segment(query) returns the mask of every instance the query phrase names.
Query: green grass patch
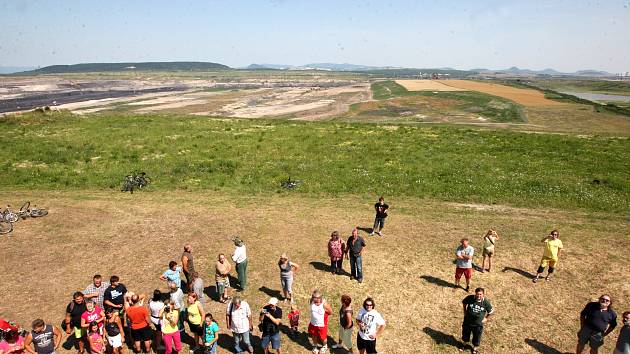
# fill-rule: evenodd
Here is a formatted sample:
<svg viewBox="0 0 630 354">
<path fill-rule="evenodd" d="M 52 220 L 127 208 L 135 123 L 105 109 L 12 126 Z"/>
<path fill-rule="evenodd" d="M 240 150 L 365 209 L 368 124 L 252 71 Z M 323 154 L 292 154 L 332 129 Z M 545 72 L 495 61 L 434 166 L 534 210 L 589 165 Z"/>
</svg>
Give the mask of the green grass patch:
<svg viewBox="0 0 630 354">
<path fill-rule="evenodd" d="M 242 193 L 284 193 L 279 183 L 289 176 L 304 182 L 295 192 L 318 195 L 377 194 L 434 198 L 447 201 L 507 204 L 532 207 L 551 207 L 630 212 L 630 140 L 594 137 L 588 139 L 571 136 L 496 131 L 444 126 L 387 126 L 333 122 L 305 123 L 276 120 L 246 120 L 180 116 L 112 115 L 85 118 L 63 113 L 38 114 L 0 117 L 0 129 L 3 133 L 4 152 L 0 158 L 1 189 L 17 188 L 51 190 L 65 189 L 110 190 L 118 193 L 123 177 L 132 170 L 145 170 L 154 181 L 151 190 L 219 190 Z"/>
</svg>

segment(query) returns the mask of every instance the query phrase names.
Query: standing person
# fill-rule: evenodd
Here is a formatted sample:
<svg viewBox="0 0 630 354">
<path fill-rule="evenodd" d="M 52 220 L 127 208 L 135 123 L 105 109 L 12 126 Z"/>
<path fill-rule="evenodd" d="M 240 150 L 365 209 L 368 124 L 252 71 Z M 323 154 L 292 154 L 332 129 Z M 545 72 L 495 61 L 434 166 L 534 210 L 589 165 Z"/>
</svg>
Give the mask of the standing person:
<svg viewBox="0 0 630 354">
<path fill-rule="evenodd" d="M 163 295 L 159 289 L 155 289 L 151 300 L 149 303 L 150 319 L 155 328 L 154 338 L 153 340 L 157 349 L 161 346 L 162 333 L 161 335 L 161 322 L 160 311 L 164 308 Z"/>
<path fill-rule="evenodd" d="M 65 329 L 67 334 L 73 333 L 75 338 L 75 343 L 78 343 L 78 354 L 83 354 L 85 347 L 85 330 L 81 326 L 81 316 L 87 309 L 84 300 L 83 292 L 75 292 L 73 295 L 73 300 L 66 306 Z"/>
<path fill-rule="evenodd" d="M 489 301 L 485 297 L 485 290 L 482 288 L 475 288 L 475 295 L 469 295 L 463 299 L 462 303 L 463 305 L 464 318 L 462 328 L 462 339 L 465 348 L 470 339 L 472 333 L 472 346 L 473 354 L 478 353 L 478 349 L 483 331 L 483 327 L 493 313 L 493 308 Z"/>
<path fill-rule="evenodd" d="M 368 353 L 369 354 L 376 354 L 376 340 L 383 332 L 385 328 L 385 321 L 380 313 L 375 310 L 376 305 L 372 298 L 369 297 L 364 300 L 363 305 L 356 318 L 359 329 L 357 337 L 357 347 L 360 354 Z"/>
<path fill-rule="evenodd" d="M 264 307 L 260 310 L 259 320 L 261 324 L 261 336 L 262 334 L 261 345 L 265 354 L 269 354 L 269 343 L 275 351 L 276 354 L 281 354 L 281 339 L 279 325 L 281 324 L 282 310 L 277 306 L 278 302 L 278 298 L 272 297 Z"/>
<path fill-rule="evenodd" d="M 630 311 L 625 311 L 622 316 L 623 322 L 623 326 L 620 331 L 617 342 L 615 348 L 615 352 L 612 354 L 630 354 Z"/>
<path fill-rule="evenodd" d="M 189 243 L 184 246 L 184 250 L 181 256 L 181 260 L 182 268 L 184 275 L 186 279 L 186 286 L 185 288 L 187 293 L 194 290 L 192 289 L 193 273 L 195 272 L 193 254 L 192 256 L 193 248 Z"/>
<path fill-rule="evenodd" d="M 165 354 L 171 354 L 174 346 L 176 351 L 179 353 L 182 349 L 181 337 L 179 329 L 179 312 L 170 300 L 165 300 L 164 304 L 166 304 L 159 314 L 162 319 L 162 328 L 163 342 L 165 346 Z"/>
<path fill-rule="evenodd" d="M 167 282 L 168 283 L 175 283 L 179 289 L 180 287 L 181 289 L 181 277 L 182 267 L 178 266 L 176 261 L 170 261 L 168 265 L 168 269 L 160 276 L 160 279 Z"/>
<path fill-rule="evenodd" d="M 197 271 L 193 271 L 191 275 L 191 278 L 190 291 L 196 293 L 197 297 L 202 304 L 205 303 L 204 284 L 203 279 L 199 278 L 199 274 Z"/>
<path fill-rule="evenodd" d="M 203 340 L 205 349 L 203 354 L 216 354 L 219 329 L 218 323 L 214 319 L 211 313 L 206 313 L 203 328 L 204 337 Z"/>
<path fill-rule="evenodd" d="M 545 267 L 549 266 L 548 272 L 545 278 L 546 281 L 549 281 L 551 275 L 554 271 L 559 259 L 561 251 L 563 248 L 562 242 L 559 238 L 559 232 L 556 230 L 552 230 L 550 235 L 545 237 L 541 240 L 545 245 L 543 256 L 539 265 L 536 276 L 533 278 L 533 282 L 537 282 L 541 276 L 544 271 Z"/>
<path fill-rule="evenodd" d="M 102 282 L 102 277 L 99 273 L 93 276 L 93 282 L 85 288 L 84 292 L 83 290 L 85 300 L 86 299 L 92 299 L 96 304 L 96 305 L 102 309 L 104 309 L 104 295 L 105 291 L 110 284 L 107 282 Z"/>
<path fill-rule="evenodd" d="M 121 354 L 124 352 L 123 343 L 125 343 L 124 332 L 122 321 L 117 311 L 112 308 L 108 308 L 105 312 L 106 313 L 105 328 L 105 333 L 107 341 L 112 350 L 114 354 Z"/>
<path fill-rule="evenodd" d="M 456 250 L 456 265 L 455 280 L 456 286 L 460 287 L 460 281 L 463 274 L 465 276 L 466 286 L 465 291 L 468 292 L 470 287 L 470 280 L 472 276 L 473 271 L 472 266 L 472 260 L 474 256 L 474 248 L 469 245 L 469 238 L 462 238 L 460 242 L 460 246 Z"/>
<path fill-rule="evenodd" d="M 581 354 L 586 344 L 589 344 L 591 354 L 597 354 L 599 349 L 604 343 L 604 337 L 611 333 L 617 325 L 617 316 L 612 307 L 612 301 L 609 295 L 605 294 L 600 297 L 598 302 L 589 302 L 580 313 L 580 329 L 577 334 L 578 338 L 578 343 L 576 349 L 576 354 Z"/>
<path fill-rule="evenodd" d="M 292 292 L 292 287 L 294 276 L 294 272 L 297 272 L 299 269 L 299 264 L 289 261 L 287 254 L 283 253 L 280 257 L 278 264 L 280 271 L 280 280 L 285 302 L 289 301 L 293 303 Z"/>
<path fill-rule="evenodd" d="M 341 274 L 344 253 L 346 249 L 344 241 L 340 237 L 338 231 L 333 231 L 330 239 L 328 243 L 328 254 L 330 258 L 331 268 L 331 272 L 334 274 Z"/>
<path fill-rule="evenodd" d="M 389 205 L 385 204 L 383 195 L 381 196 L 378 201 L 374 206 L 376 214 L 372 232 L 370 234 L 371 237 L 375 233 L 382 237 L 381 231 L 384 227 L 386 217 L 388 216 L 387 211 L 388 213 Z"/>
<path fill-rule="evenodd" d="M 87 336 L 91 354 L 104 354 L 105 344 L 103 336 L 100 331 L 98 323 L 94 322 L 89 324 L 89 330 Z"/>
<path fill-rule="evenodd" d="M 239 283 L 239 287 L 241 291 L 245 291 L 247 283 L 247 267 L 248 263 L 247 256 L 246 247 L 243 241 L 237 236 L 233 237 L 233 241 L 236 247 L 234 251 L 231 256 L 236 265 L 236 269 Z"/>
<path fill-rule="evenodd" d="M 86 310 L 81 316 L 81 327 L 85 329 L 85 330 L 89 330 L 89 326 L 93 323 L 98 323 L 99 331 L 102 335 L 105 316 L 104 311 L 96 305 L 94 301 L 88 300 L 84 302 L 86 306 Z"/>
<path fill-rule="evenodd" d="M 348 295 L 345 294 L 341 296 L 341 307 L 339 313 L 340 322 L 338 343 L 333 345 L 332 348 L 337 349 L 346 349 L 349 353 L 353 353 L 352 335 L 354 322 L 353 317 L 353 311 L 350 305 L 351 305 L 352 298 Z"/>
<path fill-rule="evenodd" d="M 182 290 L 174 283 L 169 284 L 171 291 L 170 296 L 170 300 L 173 307 L 178 313 L 179 327 L 180 332 L 184 331 L 184 325 L 183 320 L 185 309 L 185 296 Z"/>
<path fill-rule="evenodd" d="M 481 272 L 485 272 L 487 270 L 489 273 L 491 270 L 492 262 L 492 258 L 494 254 L 495 250 L 495 244 L 499 237 L 496 231 L 492 229 L 489 229 L 484 237 L 483 244 L 483 250 L 482 268 Z M 486 262 L 486 257 L 488 260 L 488 267 L 486 270 L 485 266 Z"/>
<path fill-rule="evenodd" d="M 217 293 L 219 297 L 218 302 L 225 303 L 229 298 L 228 289 L 230 288 L 229 275 L 231 271 L 231 265 L 224 254 L 219 254 L 218 259 L 215 265 L 215 277 Z"/>
<path fill-rule="evenodd" d="M 308 332 L 311 338 L 313 344 L 313 348 L 312 352 L 315 354 L 323 354 L 327 352 L 328 318 L 333 313 L 333 309 L 323 298 L 322 293 L 317 289 L 313 291 L 310 301 L 310 305 L 311 317 L 308 328 Z"/>
<path fill-rule="evenodd" d="M 19 335 L 18 328 L 14 326 L 11 326 L 8 331 L 5 332 L 4 336 L 4 340 L 0 340 L 0 354 L 24 354 L 25 350 L 25 345 L 23 337 Z"/>
<path fill-rule="evenodd" d="M 290 308 L 291 310 L 288 316 L 290 327 L 290 337 L 296 337 L 298 333 L 299 329 L 299 324 L 300 312 L 297 306 L 293 303 L 292 303 Z"/>
<path fill-rule="evenodd" d="M 151 351 L 151 341 L 153 334 L 150 327 L 150 317 L 149 312 L 143 304 L 146 297 L 144 294 L 139 295 L 137 294 L 132 294 L 125 303 L 125 311 L 131 327 L 131 335 L 134 341 L 134 348 L 136 353 L 141 352 L 141 341 L 144 347 L 144 351 L 148 353 Z"/>
<path fill-rule="evenodd" d="M 242 300 L 239 296 L 235 296 L 230 302 L 227 307 L 226 314 L 226 326 L 232 331 L 234 340 L 235 353 L 240 354 L 243 352 L 241 348 L 241 341 L 245 344 L 249 353 L 253 353 L 253 348 L 250 339 L 250 333 L 253 329 L 252 315 L 250 307 L 247 302 Z"/>
<path fill-rule="evenodd" d="M 356 227 L 352 231 L 352 235 L 348 238 L 347 243 L 346 252 L 346 256 L 349 257 L 351 269 L 351 274 L 350 279 L 356 279 L 361 284 L 363 280 L 362 256 L 366 243 L 362 237 L 358 236 L 358 231 Z"/>
<path fill-rule="evenodd" d="M 188 322 L 190 330 L 193 334 L 194 338 L 194 346 L 190 349 L 193 351 L 197 350 L 204 343 L 200 343 L 199 339 L 203 334 L 203 322 L 205 318 L 205 312 L 203 307 L 198 298 L 197 294 L 193 292 L 189 293 L 187 298 L 188 306 L 186 310 L 188 317 Z"/>
<path fill-rule="evenodd" d="M 46 323 L 41 319 L 37 319 L 32 322 L 32 331 L 28 333 L 24 341 L 25 349 L 29 354 L 55 354 L 61 342 L 62 336 L 61 331 L 56 327 Z M 33 344 L 33 348 L 31 348 L 31 344 Z"/>
<path fill-rule="evenodd" d="M 126 294 L 127 290 L 124 284 L 120 283 L 119 277 L 115 275 L 110 276 L 110 286 L 105 290 L 104 297 L 104 303 L 105 309 L 112 308 L 118 311 L 121 318 L 124 314 L 124 295 Z"/>
</svg>

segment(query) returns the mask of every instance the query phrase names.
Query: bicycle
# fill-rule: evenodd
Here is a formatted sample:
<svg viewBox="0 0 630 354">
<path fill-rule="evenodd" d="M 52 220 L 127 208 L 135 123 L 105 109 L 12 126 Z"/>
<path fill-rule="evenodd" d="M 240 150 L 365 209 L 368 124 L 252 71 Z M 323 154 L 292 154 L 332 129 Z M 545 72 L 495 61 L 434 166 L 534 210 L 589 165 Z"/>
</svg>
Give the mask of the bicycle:
<svg viewBox="0 0 630 354">
<path fill-rule="evenodd" d="M 135 188 L 141 189 L 147 186 L 151 183 L 151 179 L 147 176 L 145 172 L 141 172 L 137 175 L 135 171 L 130 174 L 126 176 L 121 189 L 122 192 L 130 192 L 132 195 Z"/>
<path fill-rule="evenodd" d="M 287 180 L 281 181 L 281 187 L 287 189 L 291 190 L 295 189 L 300 186 L 302 182 L 298 180 L 291 180 L 291 179 L 290 175 Z"/>
</svg>

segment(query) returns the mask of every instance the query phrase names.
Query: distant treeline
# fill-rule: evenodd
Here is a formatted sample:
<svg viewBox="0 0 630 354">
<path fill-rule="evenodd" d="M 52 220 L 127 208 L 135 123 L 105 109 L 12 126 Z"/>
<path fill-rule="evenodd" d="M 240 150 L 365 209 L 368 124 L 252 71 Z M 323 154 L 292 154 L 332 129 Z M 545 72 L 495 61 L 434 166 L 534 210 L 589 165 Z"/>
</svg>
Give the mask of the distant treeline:
<svg viewBox="0 0 630 354">
<path fill-rule="evenodd" d="M 577 103 L 589 105 L 593 106 L 597 112 L 606 111 L 623 115 L 630 116 L 630 109 L 610 103 L 601 103 L 585 99 L 572 95 L 533 85 L 525 83 L 519 80 L 508 80 L 506 83 L 511 85 L 538 90 L 543 92 L 546 98 L 557 100 L 568 100 Z"/>
<path fill-rule="evenodd" d="M 34 70 L 17 73 L 13 75 L 51 74 L 68 73 L 99 72 L 132 71 L 132 70 L 145 71 L 193 71 L 218 70 L 230 69 L 230 67 L 222 64 L 207 62 L 143 62 L 133 63 L 89 63 L 69 65 L 53 65 Z"/>
<path fill-rule="evenodd" d="M 387 69 L 367 70 L 355 71 L 353 72 L 368 74 L 388 78 L 413 77 L 424 76 L 431 76 L 432 74 L 443 75 L 447 75 L 453 78 L 462 78 L 477 74 L 479 72 L 471 71 L 467 71 L 451 69 L 429 69 L 401 68 L 399 69 Z"/>
</svg>

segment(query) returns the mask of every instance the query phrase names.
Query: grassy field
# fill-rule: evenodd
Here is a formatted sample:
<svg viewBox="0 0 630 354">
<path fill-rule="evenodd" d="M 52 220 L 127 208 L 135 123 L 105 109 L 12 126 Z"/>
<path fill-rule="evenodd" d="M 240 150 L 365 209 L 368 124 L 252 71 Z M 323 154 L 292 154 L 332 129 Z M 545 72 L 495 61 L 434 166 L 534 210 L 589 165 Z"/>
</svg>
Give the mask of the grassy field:
<svg viewBox="0 0 630 354">
<path fill-rule="evenodd" d="M 159 116 L 102 115 L 97 118 L 84 118 L 62 113 L 0 117 L 0 127 L 9 144 L 5 145 L 5 153 L 0 159 L 0 173 L 3 177 L 3 188 L 38 190 L 62 189 L 117 190 L 125 174 L 133 170 L 145 170 L 155 181 L 153 188 L 160 191 L 209 189 L 245 193 L 280 193 L 280 181 L 290 176 L 304 182 L 298 192 L 312 195 L 379 194 L 429 198 L 457 202 L 493 203 L 532 207 L 575 208 L 624 212 L 630 211 L 630 142 L 627 138 L 585 137 L 438 126 L 371 125 L 344 123 L 304 123 L 273 120 L 246 120 Z"/>
<path fill-rule="evenodd" d="M 365 198 L 349 195 L 341 197 L 274 194 L 261 196 L 219 191 L 156 191 L 152 189 L 131 195 L 113 191 L 0 191 L 0 200 L 15 203 L 30 200 L 51 209 L 47 217 L 19 222 L 12 235 L 0 237 L 0 271 L 5 274 L 0 292 L 0 307 L 3 315 L 25 325 L 40 316 L 55 324 L 60 320 L 73 291 L 83 289 L 97 272 L 107 276 L 117 274 L 130 290 L 147 293 L 166 286 L 158 278 L 171 259 L 179 259 L 182 245 L 189 242 L 194 246 L 196 266 L 205 282 L 207 294 L 213 296 L 212 267 L 218 253 L 234 250 L 228 236 L 239 234 L 246 240 L 249 258 L 249 288 L 244 295 L 255 313 L 270 296 L 277 296 L 280 289 L 276 262 L 282 251 L 301 266 L 294 284 L 295 297 L 303 315 L 300 330 L 305 333 L 308 320 L 307 300 L 313 288 L 320 288 L 337 313 L 341 294 L 351 294 L 356 312 L 364 298 L 371 295 L 388 323 L 385 333 L 379 340 L 378 351 L 384 353 L 455 353 L 462 319 L 460 302 L 467 293 L 453 287 L 453 253 L 461 237 L 471 237 L 473 247 L 478 248 L 486 228 L 495 227 L 500 234 L 492 273 L 474 273 L 472 287 L 483 286 L 497 313 L 485 329 L 481 350 L 485 353 L 567 353 L 574 349 L 579 312 L 585 304 L 605 292 L 611 295 L 619 312 L 629 308 L 630 289 L 624 264 L 630 244 L 626 232 L 630 223 L 627 215 L 576 212 L 567 210 L 513 208 L 502 206 L 453 204 L 414 198 L 385 195 L 392 208 L 382 237 L 370 237 L 363 231 L 367 246 L 364 260 L 365 280 L 361 285 L 345 276 L 327 274 L 326 242 L 332 230 L 338 230 L 346 237 L 354 225 L 366 229 L 372 224 L 374 195 Z M 553 228 L 558 228 L 565 247 L 556 277 L 549 283 L 533 284 L 529 277 L 535 270 L 543 250 L 539 240 Z M 309 353 L 307 336 L 303 334 L 294 340 L 282 335 L 285 353 Z M 223 330 L 225 306 L 211 299 L 205 306 L 218 320 Z M 219 340 L 219 353 L 229 353 L 232 337 L 224 331 Z M 330 340 L 336 337 L 338 322 L 335 314 L 330 321 Z M 608 339 L 602 353 L 611 353 L 617 330 Z M 89 249 L 99 249 L 97 257 Z M 482 263 L 479 254 L 474 262 Z"/>
<path fill-rule="evenodd" d="M 580 79 L 582 80 L 570 79 L 534 79 L 531 83 L 539 87 L 560 91 L 587 92 L 608 94 L 617 95 L 630 95 L 630 81 L 618 81 L 596 80 Z"/>
<path fill-rule="evenodd" d="M 394 81 L 380 81 L 372 84 L 373 98 L 382 101 L 377 110 L 372 109 L 366 110 L 361 105 L 370 107 L 371 103 L 355 104 L 350 113 L 357 117 L 373 115 L 394 117 L 399 116 L 401 111 L 432 116 L 441 114 L 446 116 L 467 115 L 476 117 L 480 116 L 489 121 L 505 123 L 516 122 L 521 123 L 527 121 L 520 105 L 508 100 L 474 91 L 448 92 L 416 91 L 409 91 Z M 414 107 L 413 102 L 425 98 L 429 103 L 424 106 Z M 411 108 L 405 110 L 405 106 Z M 404 121 L 411 121 L 403 118 Z"/>
</svg>

